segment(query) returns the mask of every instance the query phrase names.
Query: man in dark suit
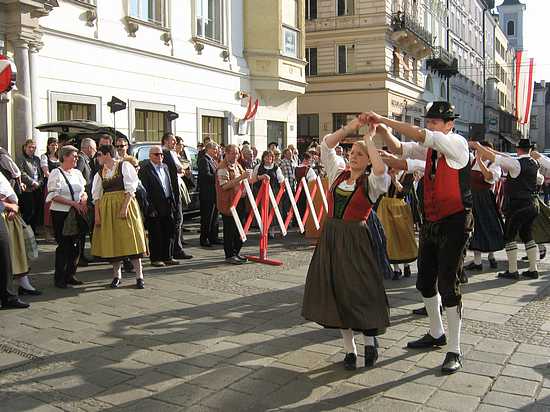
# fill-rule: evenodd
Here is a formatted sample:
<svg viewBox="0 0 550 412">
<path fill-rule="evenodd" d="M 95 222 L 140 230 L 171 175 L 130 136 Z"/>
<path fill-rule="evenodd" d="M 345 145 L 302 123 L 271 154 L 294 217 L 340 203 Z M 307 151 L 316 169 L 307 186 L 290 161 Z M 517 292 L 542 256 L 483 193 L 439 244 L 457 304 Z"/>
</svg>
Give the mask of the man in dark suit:
<svg viewBox="0 0 550 412">
<path fill-rule="evenodd" d="M 204 247 L 209 247 L 214 244 L 224 244 L 219 240 L 218 233 L 219 228 L 218 221 L 218 211 L 216 205 L 216 190 L 215 186 L 216 182 L 217 163 L 215 159 L 217 159 L 219 146 L 214 142 L 208 142 L 205 147 L 205 153 L 198 161 L 198 178 L 199 196 L 201 216 L 201 221 L 200 244 Z"/>
<path fill-rule="evenodd" d="M 149 157 L 149 161 L 144 161 L 139 171 L 138 175 L 147 193 L 148 209 L 145 213 L 145 224 L 149 234 L 149 250 L 151 263 L 153 266 L 160 267 L 168 265 L 176 265 L 180 263 L 173 258 L 173 252 L 175 237 L 175 197 L 170 178 L 168 166 L 163 163 L 163 149 L 159 146 L 154 146 L 150 148 Z"/>
<path fill-rule="evenodd" d="M 194 256 L 185 253 L 181 238 L 181 232 L 183 220 L 182 207 L 181 199 L 179 189 L 179 175 L 184 173 L 183 167 L 179 160 L 175 151 L 175 147 L 177 142 L 173 133 L 164 133 L 162 140 L 163 161 L 168 167 L 170 180 L 172 185 L 175 204 L 176 209 L 174 219 L 175 230 L 176 230 L 173 255 L 178 259 L 190 259 Z"/>
</svg>

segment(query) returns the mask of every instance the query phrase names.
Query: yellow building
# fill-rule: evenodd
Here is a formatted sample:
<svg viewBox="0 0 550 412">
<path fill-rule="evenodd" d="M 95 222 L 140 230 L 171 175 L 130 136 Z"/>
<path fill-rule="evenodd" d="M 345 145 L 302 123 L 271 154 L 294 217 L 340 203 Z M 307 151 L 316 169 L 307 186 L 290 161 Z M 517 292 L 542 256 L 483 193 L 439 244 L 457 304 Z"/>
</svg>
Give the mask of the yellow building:
<svg viewBox="0 0 550 412">
<path fill-rule="evenodd" d="M 305 96 L 298 97 L 298 144 L 303 147 L 313 140 L 335 130 L 359 112 L 370 110 L 420 126 L 425 106 L 422 96 L 424 88 L 424 79 L 420 72 L 421 60 L 431 55 L 433 51 L 433 39 L 431 34 L 423 28 L 424 1 L 393 0 L 306 0 L 306 57 L 309 63 L 306 70 L 308 84 Z"/>
</svg>

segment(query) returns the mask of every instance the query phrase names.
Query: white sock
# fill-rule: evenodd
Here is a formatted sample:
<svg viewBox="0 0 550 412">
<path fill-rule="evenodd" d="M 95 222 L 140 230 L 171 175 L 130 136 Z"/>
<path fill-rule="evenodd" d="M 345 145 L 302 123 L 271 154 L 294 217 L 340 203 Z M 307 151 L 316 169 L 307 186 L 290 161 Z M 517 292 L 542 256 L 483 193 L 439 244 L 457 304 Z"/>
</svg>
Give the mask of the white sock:
<svg viewBox="0 0 550 412">
<path fill-rule="evenodd" d="M 480 251 L 474 251 L 474 264 L 479 265 L 483 264 L 482 263 L 482 255 Z"/>
<path fill-rule="evenodd" d="M 462 319 L 461 306 L 455 306 L 453 307 L 447 307 L 446 310 L 448 325 L 448 330 L 447 351 L 455 353 L 461 355 L 460 342 L 460 336 Z"/>
<path fill-rule="evenodd" d="M 399 264 L 393 264 L 393 270 L 396 271 L 400 271 L 400 267 Z"/>
<path fill-rule="evenodd" d="M 113 262 L 112 264 L 113 268 L 113 278 L 116 278 L 121 279 L 122 277 L 121 271 L 122 263 L 121 261 L 117 262 Z"/>
<path fill-rule="evenodd" d="M 374 336 L 370 336 L 364 335 L 364 345 L 367 346 L 375 346 L 375 340 Z"/>
<path fill-rule="evenodd" d="M 19 285 L 24 289 L 33 291 L 36 289 L 31 285 L 29 277 L 26 275 L 20 278 L 19 279 Z"/>
<path fill-rule="evenodd" d="M 517 243 L 515 242 L 511 242 L 505 245 L 508 262 L 508 270 L 510 273 L 515 272 L 518 270 L 517 265 Z"/>
<path fill-rule="evenodd" d="M 140 258 L 136 258 L 131 260 L 134 270 L 136 274 L 136 279 L 143 279 L 143 270 L 142 263 Z"/>
<path fill-rule="evenodd" d="M 346 353 L 353 353 L 357 355 L 357 350 L 356 345 L 354 340 L 353 331 L 350 329 L 340 329 L 343 338 L 343 342 L 344 348 Z"/>
<path fill-rule="evenodd" d="M 528 258 L 529 264 L 529 271 L 537 271 L 537 263 L 539 256 L 539 250 L 534 240 L 531 241 L 525 244 L 526 253 Z"/>
<path fill-rule="evenodd" d="M 488 259 L 491 260 L 495 259 L 494 252 L 489 252 L 488 255 Z"/>
<path fill-rule="evenodd" d="M 424 303 L 426 307 L 429 318 L 430 326 L 429 332 L 431 336 L 437 339 L 443 335 L 444 331 L 440 309 L 440 296 L 441 295 L 437 294 L 433 297 L 429 298 L 423 298 Z"/>
</svg>

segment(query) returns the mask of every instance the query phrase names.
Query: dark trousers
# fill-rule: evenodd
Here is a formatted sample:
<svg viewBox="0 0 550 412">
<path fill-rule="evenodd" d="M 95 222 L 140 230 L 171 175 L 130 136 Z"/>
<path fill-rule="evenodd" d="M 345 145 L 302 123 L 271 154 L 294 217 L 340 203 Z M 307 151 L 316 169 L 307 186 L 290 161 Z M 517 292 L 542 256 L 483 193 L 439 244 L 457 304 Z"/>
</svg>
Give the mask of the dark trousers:
<svg viewBox="0 0 550 412">
<path fill-rule="evenodd" d="M 0 301 L 6 302 L 17 297 L 17 294 L 14 288 L 13 281 L 13 273 L 11 259 L 8 231 L 3 219 L 0 218 Z"/>
<path fill-rule="evenodd" d="M 181 199 L 177 203 L 175 212 L 174 213 L 174 218 L 172 222 L 174 229 L 175 233 L 174 234 L 174 238 L 172 244 L 172 256 L 178 256 L 184 252 L 181 233 L 183 221 L 183 215 L 182 210 Z"/>
<path fill-rule="evenodd" d="M 229 258 L 235 256 L 239 254 L 243 244 L 238 230 L 232 215 L 226 215 L 222 214 L 223 224 L 223 234 L 225 258 Z M 244 203 L 242 199 L 237 206 L 237 212 L 242 223 L 243 217 L 245 213 Z"/>
<path fill-rule="evenodd" d="M 55 239 L 58 246 L 57 247 L 55 253 L 55 265 L 54 280 L 56 284 L 64 284 L 70 279 L 75 276 L 80 255 L 80 235 L 76 236 L 63 236 L 62 232 L 64 223 L 69 212 L 55 211 L 51 211 L 52 224 L 53 226 Z"/>
<path fill-rule="evenodd" d="M 418 262 L 418 276 L 416 286 L 424 298 L 430 298 L 436 295 L 439 290 L 444 307 L 452 307 L 461 304 L 461 297 L 459 277 L 463 261 L 463 254 L 473 226 L 473 216 L 471 211 L 465 211 L 453 215 L 436 222 L 425 221 L 420 231 L 420 240 Z"/>
<path fill-rule="evenodd" d="M 527 243 L 533 240 L 532 228 L 535 220 L 539 213 L 539 208 L 536 199 L 528 199 L 524 200 L 513 200 L 509 202 L 505 216 L 506 216 L 504 228 L 504 240 L 506 244 L 514 242 L 518 235 L 523 243 Z"/>
<path fill-rule="evenodd" d="M 149 253 L 151 262 L 168 261 L 173 258 L 174 254 L 175 232 L 176 234 L 174 219 L 169 216 L 164 217 L 147 218 L 147 227 L 149 235 Z"/>
<path fill-rule="evenodd" d="M 31 192 L 25 192 L 21 193 L 19 202 L 21 209 L 21 214 L 23 219 L 27 224 L 31 226 L 32 230 L 36 233 L 36 228 L 42 224 L 42 220 L 44 205 L 43 192 L 39 189 Z"/>
<path fill-rule="evenodd" d="M 214 202 L 200 199 L 200 204 L 201 220 L 200 233 L 200 243 L 204 244 L 209 242 L 212 243 L 219 241 L 219 235 L 218 212 L 215 201 Z"/>
</svg>

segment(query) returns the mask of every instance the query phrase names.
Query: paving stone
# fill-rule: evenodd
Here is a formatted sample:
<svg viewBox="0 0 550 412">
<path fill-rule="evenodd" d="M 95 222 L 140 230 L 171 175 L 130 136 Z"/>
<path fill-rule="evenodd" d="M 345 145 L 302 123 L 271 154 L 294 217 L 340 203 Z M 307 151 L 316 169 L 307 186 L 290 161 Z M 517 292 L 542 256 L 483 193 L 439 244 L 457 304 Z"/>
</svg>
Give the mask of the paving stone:
<svg viewBox="0 0 550 412">
<path fill-rule="evenodd" d="M 509 356 L 504 354 L 491 353 L 473 350 L 465 355 L 465 358 L 488 363 L 492 363 L 500 365 L 504 365 Z"/>
<path fill-rule="evenodd" d="M 2 409 L 6 411 L 28 411 L 32 410 L 34 412 L 59 412 L 63 410 L 52 405 L 49 405 L 39 400 L 27 396 L 10 399 L 9 401 L 3 402 Z"/>
<path fill-rule="evenodd" d="M 152 411 L 159 412 L 177 412 L 181 411 L 181 407 L 176 405 L 164 402 L 154 399 L 144 399 L 130 404 L 121 408 L 117 408 L 117 412 L 148 412 Z"/>
<path fill-rule="evenodd" d="M 447 411 L 460 412 L 475 411 L 477 408 L 481 400 L 479 397 L 471 396 L 440 390 L 439 390 L 430 398 L 427 404 L 436 408 Z"/>
<path fill-rule="evenodd" d="M 279 362 L 288 364 L 304 368 L 313 368 L 318 364 L 326 359 L 326 355 L 324 354 L 306 351 L 304 350 L 297 350 L 299 351 L 294 351 L 283 357 L 279 359 Z"/>
<path fill-rule="evenodd" d="M 548 364 L 548 359 L 547 357 L 530 354 L 524 353 L 515 353 L 510 359 L 509 363 L 521 366 L 532 367 L 540 367 L 545 368 Z"/>
<path fill-rule="evenodd" d="M 540 382 L 543 378 L 542 370 L 532 368 L 514 365 L 507 365 L 502 372 L 502 375 L 519 378 Z"/>
<path fill-rule="evenodd" d="M 463 361 L 463 371 L 466 373 L 471 373 L 491 377 L 493 378 L 500 374 L 504 366 L 500 365 L 491 363 L 481 362 L 473 360 L 468 359 Z"/>
<path fill-rule="evenodd" d="M 475 350 L 478 351 L 487 352 L 495 354 L 500 354 L 511 355 L 514 351 L 518 344 L 514 342 L 509 342 L 493 339 L 488 338 L 484 338 L 475 346 Z"/>
<path fill-rule="evenodd" d="M 177 355 L 184 357 L 187 357 L 202 351 L 206 348 L 201 345 L 194 344 L 185 342 L 178 343 L 170 344 L 166 345 L 162 345 L 157 348 L 158 351 L 165 352 L 172 354 Z"/>
<path fill-rule="evenodd" d="M 536 397 L 536 399 L 537 403 L 545 405 L 550 408 L 550 389 L 546 388 L 542 388 L 541 390 Z"/>
<path fill-rule="evenodd" d="M 534 396 L 539 383 L 533 381 L 517 378 L 506 376 L 501 376 L 497 378 L 492 389 L 496 391 L 499 391 L 511 394 L 521 395 L 528 396 Z"/>
<path fill-rule="evenodd" d="M 274 363 L 268 367 L 263 368 L 258 370 L 250 375 L 249 378 L 258 379 L 263 380 L 281 385 L 284 385 L 290 381 L 296 378 L 299 374 L 307 372 L 307 369 L 296 367 L 291 365 L 276 363 Z"/>
<path fill-rule="evenodd" d="M 164 391 L 180 385 L 186 382 L 186 380 L 181 378 L 177 378 L 171 375 L 158 372 L 154 370 L 150 370 L 126 382 L 126 384 L 139 388 L 142 388 L 152 392 L 162 392 Z"/>
<path fill-rule="evenodd" d="M 418 403 L 425 403 L 436 390 L 433 386 L 423 385 L 411 382 L 405 382 L 407 383 L 399 384 L 386 391 L 384 396 L 391 398 L 406 400 Z"/>
<path fill-rule="evenodd" d="M 368 412 L 385 412 L 389 411 L 410 412 L 414 412 L 420 410 L 421 405 L 413 403 L 385 397 L 381 397 L 373 402 L 368 408 Z"/>
<path fill-rule="evenodd" d="M 162 401 L 186 407 L 197 403 L 203 399 L 213 396 L 216 392 L 197 386 L 184 383 L 186 384 L 179 385 L 168 390 L 163 391 L 154 395 L 153 398 Z"/>
<path fill-rule="evenodd" d="M 113 387 L 97 396 L 95 397 L 99 400 L 111 404 L 116 405 L 120 405 L 143 399 L 150 397 L 152 393 L 143 389 L 137 388 L 124 384 Z"/>
<path fill-rule="evenodd" d="M 264 380 L 253 379 L 246 377 L 232 384 L 229 388 L 236 391 L 246 393 L 260 399 L 267 395 L 272 393 L 280 388 L 280 386 L 274 383 L 268 382 Z"/>
<path fill-rule="evenodd" d="M 540 356 L 545 356 L 550 357 L 550 347 L 545 347 L 537 345 L 533 345 L 525 343 L 523 343 L 518 346 L 517 352 L 524 353 L 532 354 Z"/>
<path fill-rule="evenodd" d="M 366 372 L 356 374 L 349 379 L 349 382 L 369 387 L 375 387 L 389 385 L 393 385 L 401 379 L 404 374 L 400 372 L 379 368 L 375 368 Z"/>
<path fill-rule="evenodd" d="M 481 404 L 477 410 L 477 412 L 510 412 L 514 411 L 514 409 L 506 408 L 502 406 L 497 406 L 486 404 Z"/>
<path fill-rule="evenodd" d="M 235 382 L 252 373 L 250 369 L 234 366 L 222 366 L 214 369 L 208 373 L 206 373 L 190 381 L 189 383 L 209 389 L 214 390 L 219 390 L 226 387 Z"/>
<path fill-rule="evenodd" d="M 447 378 L 445 383 L 442 385 L 441 389 L 448 391 L 480 397 L 484 395 L 489 389 L 492 383 L 492 379 L 488 377 L 464 372 L 457 372 Z"/>
<path fill-rule="evenodd" d="M 532 398 L 527 396 L 523 396 L 517 395 L 494 391 L 490 391 L 482 400 L 483 403 L 498 406 L 502 406 L 514 410 L 518 410 L 526 407 L 532 403 Z"/>
<path fill-rule="evenodd" d="M 269 408 L 294 407 L 292 408 L 300 407 L 314 403 L 319 402 L 324 395 L 333 389 L 329 386 L 320 386 L 315 382 L 305 379 L 300 379 L 298 378 L 291 381 L 282 387 L 261 400 L 261 404 Z"/>
</svg>

